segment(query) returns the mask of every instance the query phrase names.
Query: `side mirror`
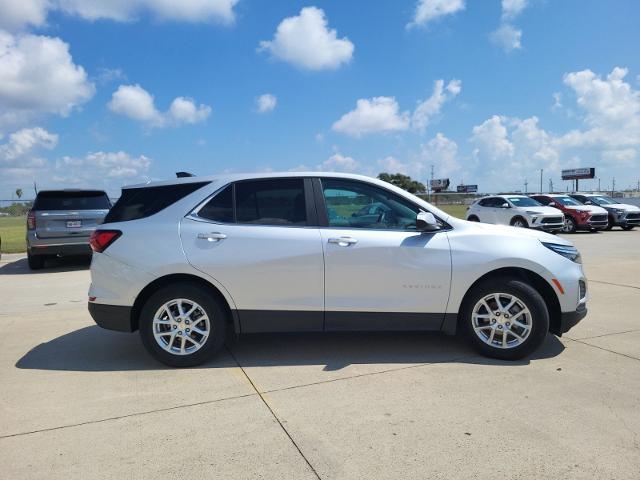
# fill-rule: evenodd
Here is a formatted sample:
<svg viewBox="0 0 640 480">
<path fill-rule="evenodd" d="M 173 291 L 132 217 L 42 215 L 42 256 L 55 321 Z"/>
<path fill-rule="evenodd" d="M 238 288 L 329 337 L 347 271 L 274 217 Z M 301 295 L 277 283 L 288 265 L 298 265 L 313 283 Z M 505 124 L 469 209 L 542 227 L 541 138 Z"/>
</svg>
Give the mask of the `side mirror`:
<svg viewBox="0 0 640 480">
<path fill-rule="evenodd" d="M 555 207 L 559 205 L 555 202 L 550 202 L 548 205 L 548 206 L 553 207 Z"/>
<path fill-rule="evenodd" d="M 440 229 L 440 226 L 437 221 L 435 217 L 432 213 L 428 212 L 421 212 L 417 214 L 416 221 L 416 227 L 418 231 L 427 232 L 436 231 Z"/>
<path fill-rule="evenodd" d="M 593 202 L 589 201 L 591 200 L 587 200 L 583 203 L 586 205 L 593 205 Z"/>
<path fill-rule="evenodd" d="M 505 202 L 505 204 L 504 202 L 501 206 L 501 208 L 511 208 L 509 204 Z"/>
</svg>

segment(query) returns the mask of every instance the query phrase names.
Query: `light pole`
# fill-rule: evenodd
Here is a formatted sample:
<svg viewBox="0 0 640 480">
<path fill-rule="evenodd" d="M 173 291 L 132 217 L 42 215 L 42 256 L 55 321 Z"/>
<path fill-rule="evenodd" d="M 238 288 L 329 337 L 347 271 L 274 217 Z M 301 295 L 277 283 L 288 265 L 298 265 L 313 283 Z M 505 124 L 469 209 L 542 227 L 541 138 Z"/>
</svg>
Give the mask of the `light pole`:
<svg viewBox="0 0 640 480">
<path fill-rule="evenodd" d="M 540 169 L 540 194 L 544 193 L 543 192 L 543 169 Z"/>
</svg>

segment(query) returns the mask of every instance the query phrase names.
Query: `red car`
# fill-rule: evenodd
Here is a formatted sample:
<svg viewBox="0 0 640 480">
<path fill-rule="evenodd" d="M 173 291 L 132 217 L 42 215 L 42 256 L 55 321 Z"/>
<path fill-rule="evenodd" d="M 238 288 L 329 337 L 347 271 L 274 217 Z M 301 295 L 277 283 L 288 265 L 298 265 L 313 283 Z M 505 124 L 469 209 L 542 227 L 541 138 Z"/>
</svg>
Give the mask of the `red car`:
<svg viewBox="0 0 640 480">
<path fill-rule="evenodd" d="M 588 230 L 593 232 L 599 230 L 605 229 L 608 224 L 608 214 L 606 210 L 600 207 L 592 205 L 585 205 L 566 194 L 541 194 L 539 195 L 531 195 L 532 198 L 544 205 L 553 207 L 559 209 L 564 213 L 565 221 L 563 232 L 568 233 L 572 233 L 578 230 Z"/>
</svg>

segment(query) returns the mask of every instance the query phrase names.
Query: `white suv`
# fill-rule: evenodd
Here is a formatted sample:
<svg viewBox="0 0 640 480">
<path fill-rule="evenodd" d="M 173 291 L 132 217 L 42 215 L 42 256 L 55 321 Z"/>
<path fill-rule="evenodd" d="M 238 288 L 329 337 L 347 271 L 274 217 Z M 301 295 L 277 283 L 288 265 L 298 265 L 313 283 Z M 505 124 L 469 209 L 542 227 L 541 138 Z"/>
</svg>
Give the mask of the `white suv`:
<svg viewBox="0 0 640 480">
<path fill-rule="evenodd" d="M 539 229 L 551 232 L 560 232 L 564 226 L 564 217 L 563 212 L 555 208 L 544 206 L 530 197 L 522 195 L 502 195 L 482 198 L 473 203 L 467 211 L 467 220 L 479 222 L 513 226 L 518 227 Z"/>
<path fill-rule="evenodd" d="M 94 254 L 91 267 L 92 282 L 89 293 L 89 312 L 101 327 L 129 332 L 139 329 L 143 344 L 156 359 L 173 366 L 191 366 L 205 361 L 223 346 L 226 332 L 244 333 L 293 331 L 430 330 L 453 334 L 461 330 L 484 355 L 514 360 L 529 354 L 539 346 L 549 331 L 560 335 L 586 316 L 586 283 L 578 251 L 568 241 L 545 233 L 472 223 L 452 217 L 415 196 L 382 181 L 354 175 L 327 173 L 275 173 L 260 175 L 233 175 L 185 178 L 124 188 L 122 195 L 91 239 Z"/>
</svg>

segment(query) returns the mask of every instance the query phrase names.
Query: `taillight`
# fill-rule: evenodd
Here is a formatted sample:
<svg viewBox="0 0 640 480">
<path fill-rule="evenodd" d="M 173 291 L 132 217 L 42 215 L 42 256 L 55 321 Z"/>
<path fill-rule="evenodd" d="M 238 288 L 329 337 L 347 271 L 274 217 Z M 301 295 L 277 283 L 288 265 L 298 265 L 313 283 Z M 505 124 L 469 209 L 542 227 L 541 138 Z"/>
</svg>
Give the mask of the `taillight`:
<svg viewBox="0 0 640 480">
<path fill-rule="evenodd" d="M 27 228 L 30 230 L 34 230 L 36 227 L 36 219 L 35 214 L 33 210 L 29 210 L 27 217 Z"/>
<path fill-rule="evenodd" d="M 95 230 L 92 234 L 90 238 L 90 245 L 93 251 L 100 253 L 102 252 L 115 241 L 118 237 L 122 235 L 122 232 L 118 230 Z"/>
</svg>

